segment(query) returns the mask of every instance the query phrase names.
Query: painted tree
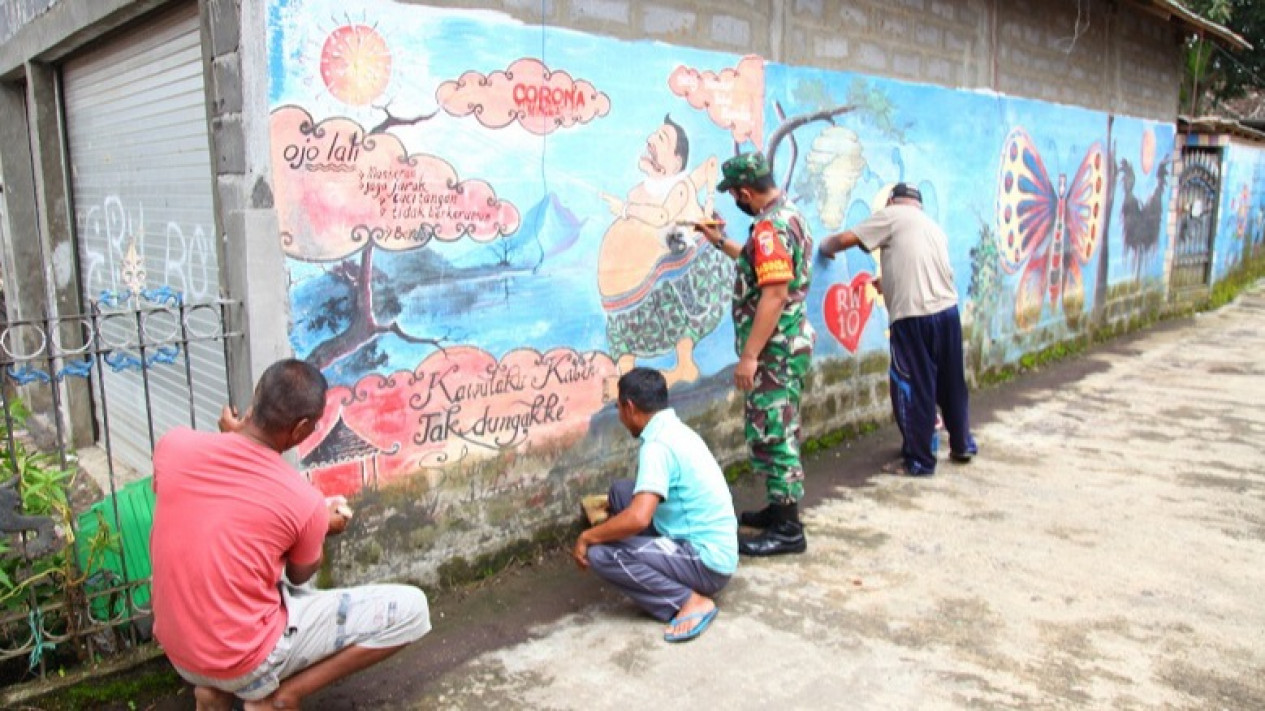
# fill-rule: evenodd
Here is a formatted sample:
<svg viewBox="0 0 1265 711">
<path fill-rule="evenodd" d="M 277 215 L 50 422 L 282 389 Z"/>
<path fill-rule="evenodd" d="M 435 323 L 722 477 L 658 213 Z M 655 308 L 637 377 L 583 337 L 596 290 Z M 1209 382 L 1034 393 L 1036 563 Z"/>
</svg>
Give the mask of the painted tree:
<svg viewBox="0 0 1265 711">
<path fill-rule="evenodd" d="M 559 231 L 543 210 L 523 233 L 518 207 L 500 199 L 487 181 L 461 176 L 455 166 L 439 156 L 410 152 L 393 129 L 415 125 L 441 115 L 476 121 L 486 130 L 519 129 L 538 136 L 584 124 L 609 113 L 610 100 L 590 84 L 525 56 L 502 70 L 482 74 L 473 70 L 437 84 L 434 110 L 407 117 L 391 111 L 394 98 L 414 90 L 395 69 L 395 54 L 378 26 L 351 20 L 325 35 L 318 54 L 321 79 L 330 96 L 349 107 L 379 110 L 385 117 L 369 125 L 338 116 L 316 120 L 298 105 L 274 109 L 271 129 L 276 202 L 284 251 L 293 259 L 322 265 L 323 271 L 307 289 L 310 308 L 295 323 L 316 343 L 307 358 L 324 370 L 354 355 L 361 370 L 372 370 L 386 362 L 380 339 L 390 336 L 405 343 L 441 347 L 447 335 L 418 335 L 401 321 L 405 311 L 400 298 L 408 285 L 492 270 L 538 267 L 552 249 L 561 249 L 570 237 L 559 234 L 547 245 L 536 237 L 540 229 Z M 487 244 L 486 259 L 455 265 L 435 255 L 432 244 L 466 240 Z M 383 252 L 406 254 L 408 258 L 385 260 L 424 282 L 401 282 L 377 266 Z M 561 106 L 545 97 L 569 97 Z M 536 100 L 519 96 L 524 86 Z"/>
<path fill-rule="evenodd" d="M 462 179 L 454 166 L 436 155 L 410 153 L 394 133 L 372 133 L 350 118 L 334 117 L 317 122 L 302 107 L 286 106 L 273 111 L 271 121 L 275 195 L 283 249 L 293 259 L 323 265 L 330 290 L 319 295 L 325 301 L 305 317 L 304 325 L 323 337 L 307 358 L 323 370 L 388 334 L 406 343 L 439 347 L 443 338 L 415 335 L 398 320 L 403 309 L 383 272 L 375 267 L 380 252 L 411 255 L 414 270 L 425 278 L 445 274 L 446 262 L 431 253 L 433 244 L 467 240 L 490 245 L 518 231 L 520 223 L 518 208 L 498 198 L 492 186 L 479 179 Z M 381 355 L 368 354 L 370 364 L 381 362 Z"/>
<path fill-rule="evenodd" d="M 1107 120 L 1106 147 L 1106 182 L 1107 186 L 1104 205 L 1104 211 L 1095 284 L 1095 295 L 1091 321 L 1095 325 L 1101 325 L 1105 319 L 1108 290 L 1108 272 L 1110 254 L 1109 243 L 1109 236 L 1116 190 L 1116 166 L 1115 162 L 1116 146 L 1112 135 L 1115 119 L 1115 115 L 1109 115 Z"/>
</svg>

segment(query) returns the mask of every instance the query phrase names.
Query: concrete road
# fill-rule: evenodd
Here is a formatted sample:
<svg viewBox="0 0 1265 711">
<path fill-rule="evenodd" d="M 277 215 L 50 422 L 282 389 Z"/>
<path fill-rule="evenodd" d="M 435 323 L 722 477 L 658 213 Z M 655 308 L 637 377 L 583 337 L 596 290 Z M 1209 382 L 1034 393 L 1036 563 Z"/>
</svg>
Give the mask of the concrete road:
<svg viewBox="0 0 1265 711">
<path fill-rule="evenodd" d="M 1090 355 L 976 396 L 974 411 L 982 455 L 967 466 L 944 464 L 932 480 L 878 475 L 878 466 L 895 453 L 899 437 L 891 428 L 810 462 L 807 555 L 744 562 L 719 601 L 722 611 L 710 630 L 693 643 L 672 646 L 661 641 L 662 627 L 571 566 L 563 553 L 487 583 L 479 590 L 437 601 L 432 635 L 387 663 L 314 696 L 306 708 L 527 709 L 885 709 L 1032 708 L 1069 709 L 1265 709 L 1265 289 L 1258 288 L 1229 307 L 1114 343 Z M 740 504 L 754 503 L 758 490 L 740 491 Z"/>
</svg>

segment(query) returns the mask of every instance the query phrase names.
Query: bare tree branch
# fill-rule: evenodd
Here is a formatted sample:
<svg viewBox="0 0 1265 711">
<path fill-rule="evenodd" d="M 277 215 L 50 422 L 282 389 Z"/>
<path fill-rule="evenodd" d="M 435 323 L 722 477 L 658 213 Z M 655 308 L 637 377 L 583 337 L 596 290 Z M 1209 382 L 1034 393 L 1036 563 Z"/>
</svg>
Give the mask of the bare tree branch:
<svg viewBox="0 0 1265 711">
<path fill-rule="evenodd" d="M 369 133 L 381 133 L 394 126 L 413 125 L 428 120 L 435 117 L 439 112 L 439 108 L 428 114 L 424 114 L 409 118 L 397 117 L 390 112 L 389 104 L 379 107 L 373 107 L 385 112 L 388 117 L 370 130 Z"/>
<path fill-rule="evenodd" d="M 376 327 L 377 333 L 391 333 L 403 340 L 409 343 L 431 345 L 441 351 L 445 350 L 441 347 L 446 338 L 426 338 L 415 336 L 404 331 L 397 321 L 392 321 L 389 325 Z"/>
<path fill-rule="evenodd" d="M 1103 214 L 1103 224 L 1101 230 L 1101 248 L 1095 282 L 1095 301 L 1091 314 L 1091 322 L 1100 326 L 1104 321 L 1106 313 L 1105 306 L 1107 302 L 1109 242 L 1108 237 L 1117 186 L 1117 172 L 1115 148 L 1112 136 L 1115 114 L 1109 114 L 1107 122 L 1106 159 L 1106 191 Z"/>
<path fill-rule="evenodd" d="M 370 240 L 363 249 L 361 263 L 358 275 L 356 276 L 355 287 L 357 291 L 357 301 L 358 309 L 367 315 L 370 320 L 374 319 L 373 310 L 373 287 L 372 283 L 374 243 Z"/>
<path fill-rule="evenodd" d="M 432 345 L 442 351 L 445 338 L 422 338 L 408 333 L 394 320 L 388 324 L 379 324 L 374 313 L 373 274 L 373 261 L 374 245 L 370 243 L 364 247 L 358 268 L 346 275 L 353 288 L 351 311 L 351 321 L 345 330 L 316 347 L 308 358 L 318 368 L 323 370 L 339 360 L 353 353 L 378 336 L 389 332 L 409 343 Z"/>
<path fill-rule="evenodd" d="M 782 140 L 795 130 L 809 123 L 817 121 L 826 121 L 833 123 L 835 117 L 855 110 L 855 106 L 845 105 L 796 116 L 784 121 L 773 134 L 769 142 L 769 147 L 766 153 L 769 163 L 773 164 L 776 151 Z"/>
<path fill-rule="evenodd" d="M 798 158 L 798 143 L 793 133 L 789 133 L 787 137 L 789 141 L 791 149 L 791 155 L 785 179 L 782 185 L 782 189 L 784 193 L 789 193 L 795 165 Z M 778 116 L 779 120 L 785 122 L 786 118 L 785 112 L 780 102 L 775 102 L 775 110 Z M 772 163 L 771 152 L 770 154 L 770 163 Z"/>
</svg>

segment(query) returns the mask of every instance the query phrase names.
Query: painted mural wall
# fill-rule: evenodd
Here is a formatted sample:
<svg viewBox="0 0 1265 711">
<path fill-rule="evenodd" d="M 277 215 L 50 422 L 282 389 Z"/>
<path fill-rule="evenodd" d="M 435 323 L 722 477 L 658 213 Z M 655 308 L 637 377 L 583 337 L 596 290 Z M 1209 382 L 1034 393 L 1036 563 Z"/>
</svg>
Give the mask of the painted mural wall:
<svg viewBox="0 0 1265 711">
<path fill-rule="evenodd" d="M 1214 245 L 1213 281 L 1219 281 L 1247 260 L 1260 255 L 1265 244 L 1265 148 L 1232 141 L 1224 150 L 1220 206 L 1216 241 Z"/>
<path fill-rule="evenodd" d="M 525 24 L 496 13 L 431 8 L 379 0 L 278 0 L 269 7 L 271 168 L 288 272 L 293 350 L 322 367 L 333 386 L 322 426 L 300 451 L 304 470 L 323 491 L 373 498 L 395 486 L 414 507 L 408 523 L 380 517 L 386 551 L 369 557 L 366 575 L 432 570 L 447 551 L 495 548 L 503 534 L 573 514 L 578 496 L 607 486 L 595 473 L 627 457 L 632 448 L 612 414 L 613 380 L 635 364 L 664 369 L 687 416 L 733 400 L 734 333 L 728 313 L 733 266 L 682 224 L 719 211 L 733 238 L 744 239 L 749 222 L 716 187 L 720 162 L 740 151 L 763 150 L 771 157 L 780 182 L 804 211 L 817 238 L 856 224 L 884 203 L 885 190 L 901 179 L 921 186 L 928 212 L 945 226 L 972 347 L 984 365 L 999 365 L 1084 329 L 1095 305 L 1119 288 L 1162 289 L 1167 179 L 1175 140 L 1172 125 L 985 93 L 965 92 L 651 42 L 632 42 Z M 887 312 L 871 283 L 878 275 L 875 257 L 858 252 L 815 265 L 810 301 L 818 366 L 887 353 Z M 841 421 L 804 422 L 809 434 L 839 427 Z M 465 543 L 435 546 L 465 531 Z"/>
</svg>

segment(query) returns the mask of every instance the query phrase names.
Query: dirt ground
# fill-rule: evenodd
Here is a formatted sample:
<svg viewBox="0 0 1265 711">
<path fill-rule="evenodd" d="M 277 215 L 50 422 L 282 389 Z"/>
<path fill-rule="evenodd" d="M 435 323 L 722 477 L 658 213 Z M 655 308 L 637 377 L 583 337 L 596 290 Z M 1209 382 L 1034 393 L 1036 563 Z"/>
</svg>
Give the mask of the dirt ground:
<svg viewBox="0 0 1265 711">
<path fill-rule="evenodd" d="M 431 635 L 391 660 L 309 699 L 308 709 L 613 709 L 622 708 L 947 709 L 951 708 L 1262 709 L 1265 703 L 1265 409 L 1265 291 L 1259 287 L 1225 309 L 1160 327 L 975 396 L 972 410 L 982 455 L 966 466 L 943 462 L 933 479 L 898 478 L 877 473 L 899 446 L 893 427 L 810 460 L 806 520 L 810 550 L 802 556 L 744 562 L 719 600 L 721 613 L 709 631 L 689 645 L 666 645 L 661 626 L 570 565 L 564 551 L 465 592 L 436 600 Z M 192 709 L 187 691 L 153 708 Z M 736 493 L 740 504 L 756 503 L 760 492 L 749 486 Z"/>
</svg>

